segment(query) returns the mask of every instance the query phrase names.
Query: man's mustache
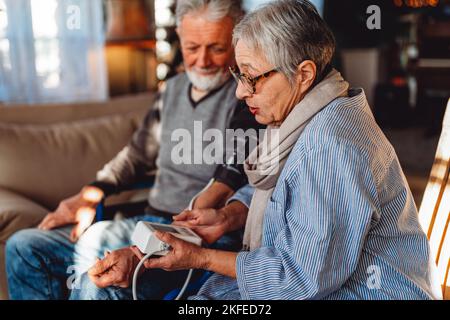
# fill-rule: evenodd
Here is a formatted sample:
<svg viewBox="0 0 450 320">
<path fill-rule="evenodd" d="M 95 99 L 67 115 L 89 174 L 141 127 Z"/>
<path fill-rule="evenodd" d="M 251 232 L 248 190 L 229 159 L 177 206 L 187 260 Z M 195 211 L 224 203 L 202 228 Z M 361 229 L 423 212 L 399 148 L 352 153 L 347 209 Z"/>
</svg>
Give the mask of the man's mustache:
<svg viewBox="0 0 450 320">
<path fill-rule="evenodd" d="M 215 74 L 221 71 L 221 68 L 217 67 L 211 68 L 197 68 L 195 67 L 191 69 L 191 71 L 199 73 L 208 73 Z"/>
</svg>

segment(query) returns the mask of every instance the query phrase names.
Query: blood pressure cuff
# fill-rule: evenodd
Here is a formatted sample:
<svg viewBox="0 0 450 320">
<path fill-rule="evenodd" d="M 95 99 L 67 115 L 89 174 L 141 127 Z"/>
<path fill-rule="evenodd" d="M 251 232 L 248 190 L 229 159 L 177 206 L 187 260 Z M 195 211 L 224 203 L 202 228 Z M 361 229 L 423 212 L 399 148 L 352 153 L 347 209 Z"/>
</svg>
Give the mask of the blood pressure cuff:
<svg viewBox="0 0 450 320">
<path fill-rule="evenodd" d="M 225 144 L 224 164 L 218 165 L 214 175 L 216 181 L 226 184 L 235 191 L 236 191 L 248 183 L 248 180 L 244 170 L 243 160 L 246 159 L 251 151 L 252 147 L 256 146 L 259 140 L 261 129 L 265 129 L 265 127 L 256 121 L 254 115 L 252 115 L 244 101 L 240 101 L 236 107 L 228 129 L 231 129 L 235 133 L 233 136 L 227 135 L 227 140 Z"/>
</svg>

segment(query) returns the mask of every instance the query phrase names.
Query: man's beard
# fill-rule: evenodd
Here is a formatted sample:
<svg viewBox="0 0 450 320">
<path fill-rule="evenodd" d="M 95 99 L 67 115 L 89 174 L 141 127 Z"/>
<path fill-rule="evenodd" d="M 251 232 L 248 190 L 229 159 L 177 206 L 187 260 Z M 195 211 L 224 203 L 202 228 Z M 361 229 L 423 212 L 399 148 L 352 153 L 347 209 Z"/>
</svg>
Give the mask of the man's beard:
<svg viewBox="0 0 450 320">
<path fill-rule="evenodd" d="M 191 82 L 196 89 L 204 91 L 211 91 L 220 87 L 228 80 L 230 76 L 228 72 L 224 72 L 220 69 L 215 68 L 213 69 L 218 71 L 210 75 L 201 75 L 197 72 L 195 67 L 188 70 L 186 67 L 186 73 Z M 212 69 L 200 69 L 201 71 L 206 72 L 210 71 L 211 73 Z"/>
</svg>

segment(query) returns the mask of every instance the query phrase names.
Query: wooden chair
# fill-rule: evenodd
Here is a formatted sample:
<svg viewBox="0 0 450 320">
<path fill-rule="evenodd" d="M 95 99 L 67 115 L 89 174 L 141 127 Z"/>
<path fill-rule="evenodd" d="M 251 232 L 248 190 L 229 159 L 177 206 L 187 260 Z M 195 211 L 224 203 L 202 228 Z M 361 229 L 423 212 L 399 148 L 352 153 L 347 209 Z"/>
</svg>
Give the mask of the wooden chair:
<svg viewBox="0 0 450 320">
<path fill-rule="evenodd" d="M 419 212 L 419 219 L 420 223 L 427 235 L 429 240 L 432 253 L 438 268 L 438 273 L 443 293 L 444 300 L 450 300 L 450 279 L 449 275 L 450 267 L 450 233 L 449 229 L 450 215 L 450 181 L 449 177 L 450 165 L 450 98 L 447 104 L 446 111 L 443 122 L 443 126 L 434 162 Z"/>
</svg>

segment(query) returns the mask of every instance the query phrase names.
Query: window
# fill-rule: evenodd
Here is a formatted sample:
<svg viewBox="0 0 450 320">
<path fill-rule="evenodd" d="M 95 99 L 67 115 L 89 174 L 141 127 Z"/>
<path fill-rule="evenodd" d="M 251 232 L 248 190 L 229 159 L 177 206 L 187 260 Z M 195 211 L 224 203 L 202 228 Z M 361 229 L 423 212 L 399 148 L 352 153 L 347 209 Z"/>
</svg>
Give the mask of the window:
<svg viewBox="0 0 450 320">
<path fill-rule="evenodd" d="M 68 102 L 90 100 L 104 100 L 107 96 L 106 70 L 104 54 L 104 34 L 102 4 L 102 0 L 0 0 L 0 101 L 15 103 L 31 103 Z"/>
<path fill-rule="evenodd" d="M 2 80 L 5 76 L 4 72 L 11 73 L 11 64 L 9 56 L 9 42 L 6 36 L 6 31 L 8 26 L 8 22 L 6 12 L 6 6 L 4 0 L 0 0 L 0 64 L 3 66 L 2 71 L 4 71 L 0 73 L 0 97 L 6 96 L 6 89 L 4 85 Z"/>
<path fill-rule="evenodd" d="M 57 88 L 60 83 L 60 76 L 61 64 L 59 47 L 60 49 L 60 43 L 58 37 L 58 27 L 55 18 L 58 5 L 56 0 L 31 0 L 31 11 L 32 25 L 34 37 L 35 65 L 37 78 L 40 79 L 43 87 L 48 89 Z"/>
</svg>

